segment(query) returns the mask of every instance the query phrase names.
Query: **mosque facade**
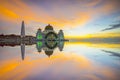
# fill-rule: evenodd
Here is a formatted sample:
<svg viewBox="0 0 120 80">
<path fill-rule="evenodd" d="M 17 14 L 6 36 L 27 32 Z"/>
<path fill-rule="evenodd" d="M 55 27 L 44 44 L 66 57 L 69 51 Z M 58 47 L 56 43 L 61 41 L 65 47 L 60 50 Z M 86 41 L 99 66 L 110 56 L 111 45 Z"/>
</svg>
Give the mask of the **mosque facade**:
<svg viewBox="0 0 120 80">
<path fill-rule="evenodd" d="M 36 37 L 36 47 L 39 53 L 40 51 L 41 53 L 42 48 L 43 49 L 46 55 L 51 56 L 53 54 L 53 50 L 58 47 L 61 52 L 63 50 L 64 42 L 64 34 L 62 30 L 58 30 L 60 31 L 58 33 L 54 31 L 53 27 L 49 24 L 49 25 L 46 26 L 43 32 L 41 29 L 39 29 L 37 30 Z"/>
</svg>

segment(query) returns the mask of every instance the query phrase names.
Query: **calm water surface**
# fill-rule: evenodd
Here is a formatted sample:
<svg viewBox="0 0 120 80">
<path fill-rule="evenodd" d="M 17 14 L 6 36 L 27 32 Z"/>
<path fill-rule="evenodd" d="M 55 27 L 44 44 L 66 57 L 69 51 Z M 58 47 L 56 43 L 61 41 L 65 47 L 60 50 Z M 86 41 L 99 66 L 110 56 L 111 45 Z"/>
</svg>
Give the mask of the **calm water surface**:
<svg viewBox="0 0 120 80">
<path fill-rule="evenodd" d="M 25 58 L 23 61 L 21 58 L 21 53 L 20 46 L 10 47 L 0 47 L 0 80 L 120 80 L 120 44 L 112 44 L 104 43 L 96 44 L 90 43 L 72 42 L 68 42 L 67 44 L 66 42 L 62 52 L 59 51 L 58 48 L 55 49 L 53 55 L 49 57 L 42 51 L 41 53 L 37 52 L 36 47 L 35 45 L 25 47 Z"/>
</svg>

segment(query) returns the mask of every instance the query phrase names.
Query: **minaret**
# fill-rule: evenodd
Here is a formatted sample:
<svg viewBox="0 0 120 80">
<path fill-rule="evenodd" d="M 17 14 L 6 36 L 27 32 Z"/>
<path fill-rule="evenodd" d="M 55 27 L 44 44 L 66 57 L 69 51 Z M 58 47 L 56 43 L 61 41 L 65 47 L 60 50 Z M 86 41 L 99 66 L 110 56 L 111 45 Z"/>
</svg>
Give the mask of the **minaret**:
<svg viewBox="0 0 120 80">
<path fill-rule="evenodd" d="M 61 30 L 58 32 L 59 40 L 60 41 L 64 40 L 64 35 L 63 30 Z"/>
<path fill-rule="evenodd" d="M 25 37 L 25 30 L 24 21 L 22 21 L 21 30 L 21 38 Z"/>
<path fill-rule="evenodd" d="M 24 60 L 25 54 L 25 44 L 22 40 L 24 40 L 25 34 L 25 30 L 24 21 L 22 21 L 21 29 L 21 54 L 22 60 Z"/>
</svg>

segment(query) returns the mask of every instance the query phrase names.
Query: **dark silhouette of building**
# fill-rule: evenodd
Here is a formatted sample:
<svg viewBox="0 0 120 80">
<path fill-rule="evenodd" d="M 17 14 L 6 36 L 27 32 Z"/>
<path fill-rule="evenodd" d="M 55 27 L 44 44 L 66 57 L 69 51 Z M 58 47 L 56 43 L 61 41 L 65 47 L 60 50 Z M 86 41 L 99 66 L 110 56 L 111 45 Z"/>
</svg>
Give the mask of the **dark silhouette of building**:
<svg viewBox="0 0 120 80">
<path fill-rule="evenodd" d="M 54 49 L 58 47 L 60 51 L 62 51 L 64 46 L 64 34 L 62 30 L 59 31 L 58 34 L 54 31 L 53 27 L 49 24 L 45 27 L 44 31 L 40 31 L 42 30 L 39 28 L 36 34 L 36 38 L 37 42 L 36 43 L 36 47 L 39 53 L 40 51 L 41 53 L 42 48 L 45 52 L 47 56 L 48 54 L 49 58 L 53 53 Z"/>
<path fill-rule="evenodd" d="M 25 28 L 24 21 L 22 21 L 21 30 L 21 37 L 25 37 Z"/>
</svg>

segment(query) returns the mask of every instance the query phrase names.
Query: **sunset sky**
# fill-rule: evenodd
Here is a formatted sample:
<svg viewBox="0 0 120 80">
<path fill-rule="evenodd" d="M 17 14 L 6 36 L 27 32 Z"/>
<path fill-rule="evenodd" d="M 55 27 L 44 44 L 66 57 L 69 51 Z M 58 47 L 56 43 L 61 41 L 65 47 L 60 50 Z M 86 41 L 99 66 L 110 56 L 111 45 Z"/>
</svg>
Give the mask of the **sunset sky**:
<svg viewBox="0 0 120 80">
<path fill-rule="evenodd" d="M 61 28 L 65 35 L 65 39 L 70 40 L 66 42 L 58 36 L 59 39 L 52 39 L 53 35 L 50 39 L 37 39 L 29 38 L 22 36 L 20 40 L 16 38 L 11 39 L 11 37 L 0 38 L 0 80 L 81 80 L 120 80 L 120 0 L 0 0 L 0 34 L 13 34 L 20 35 L 21 31 L 21 25 L 23 20 L 25 23 L 25 34 L 35 36 L 37 31 L 40 27 L 43 30 L 49 23 L 53 26 L 55 31 L 58 32 Z M 52 46 L 51 42 L 56 44 Z M 40 42 L 42 45 L 36 44 Z M 49 53 L 51 56 L 48 57 Z M 62 50 L 59 49 L 62 48 Z M 24 55 L 24 60 L 23 58 Z"/>
<path fill-rule="evenodd" d="M 21 23 L 23 19 L 25 22 L 26 30 L 26 34 L 31 35 L 35 35 L 36 32 L 38 28 L 40 28 L 44 29 L 47 24 L 51 24 L 54 28 L 54 29 L 58 31 L 60 29 L 64 30 L 65 36 L 73 36 L 71 37 L 78 36 L 83 36 L 87 35 L 87 37 L 96 35 L 109 36 L 107 35 L 113 36 L 115 35 L 120 36 L 120 12 L 119 6 L 120 4 L 120 0 L 1 0 L 0 3 L 0 34 L 20 34 Z"/>
</svg>

